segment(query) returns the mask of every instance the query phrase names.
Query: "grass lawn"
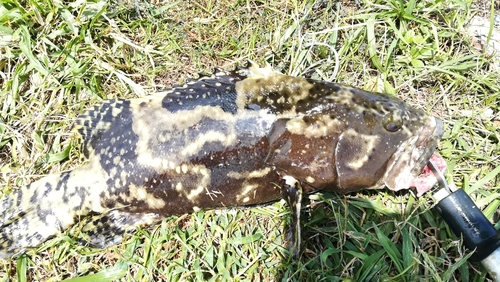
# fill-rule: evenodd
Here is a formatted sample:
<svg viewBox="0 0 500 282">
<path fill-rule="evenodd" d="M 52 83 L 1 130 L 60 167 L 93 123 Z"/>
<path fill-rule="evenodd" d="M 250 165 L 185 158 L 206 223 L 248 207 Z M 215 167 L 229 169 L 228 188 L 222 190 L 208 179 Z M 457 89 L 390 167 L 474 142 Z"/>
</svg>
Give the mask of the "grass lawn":
<svg viewBox="0 0 500 282">
<path fill-rule="evenodd" d="M 180 83 L 200 72 L 211 72 L 215 66 L 230 69 L 251 59 L 262 64 L 268 62 L 281 72 L 348 84 L 368 90 L 395 94 L 411 104 L 441 118 L 446 128 L 439 150 L 449 165 L 448 180 L 468 192 L 492 223 L 500 220 L 500 70 L 494 68 L 490 55 L 480 50 L 467 33 L 465 24 L 476 14 L 488 12 L 468 1 L 377 1 L 253 1 L 233 0 L 213 1 L 77 0 L 72 2 L 41 0 L 1 0 L 0 12 L 0 197 L 47 174 L 71 169 L 82 165 L 81 153 L 70 132 L 75 116 L 103 99 L 137 97 Z M 122 243 L 104 250 L 92 249 L 78 244 L 74 239 L 79 226 L 16 259 L 0 262 L 0 281 L 136 281 L 484 281 L 489 279 L 481 265 L 467 262 L 460 238 L 455 237 L 436 211 L 430 194 L 417 198 L 414 191 L 393 192 L 382 190 L 347 194 L 316 194 L 307 199 L 303 210 L 305 251 L 299 260 L 289 260 L 284 235 L 290 214 L 283 201 L 257 208 L 209 211 L 167 218 L 161 224 L 127 235 Z"/>
</svg>

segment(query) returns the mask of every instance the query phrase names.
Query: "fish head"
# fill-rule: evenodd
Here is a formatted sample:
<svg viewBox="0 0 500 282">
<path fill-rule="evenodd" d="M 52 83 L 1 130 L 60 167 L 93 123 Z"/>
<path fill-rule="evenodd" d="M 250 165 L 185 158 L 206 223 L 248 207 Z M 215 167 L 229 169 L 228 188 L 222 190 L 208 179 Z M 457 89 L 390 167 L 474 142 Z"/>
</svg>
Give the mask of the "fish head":
<svg viewBox="0 0 500 282">
<path fill-rule="evenodd" d="M 354 191 L 362 188 L 373 189 L 386 187 L 395 191 L 415 187 L 419 196 L 434 186 L 438 181 L 427 173 L 425 177 L 420 176 L 431 157 L 445 170 L 444 160 L 434 151 L 443 133 L 443 124 L 441 120 L 418 109 L 413 108 L 398 98 L 388 94 L 374 93 L 351 88 L 341 90 L 344 102 L 343 108 L 337 103 L 334 108 L 342 113 L 346 128 L 339 136 L 335 151 L 335 165 L 337 172 L 339 189 L 346 191 Z"/>
</svg>

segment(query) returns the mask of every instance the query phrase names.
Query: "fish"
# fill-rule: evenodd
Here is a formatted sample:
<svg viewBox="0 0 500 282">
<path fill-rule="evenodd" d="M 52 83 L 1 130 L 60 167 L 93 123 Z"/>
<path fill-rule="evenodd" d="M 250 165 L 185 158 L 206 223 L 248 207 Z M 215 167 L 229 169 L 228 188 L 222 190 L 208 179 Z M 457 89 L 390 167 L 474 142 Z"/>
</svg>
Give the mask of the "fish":
<svg viewBox="0 0 500 282">
<path fill-rule="evenodd" d="M 437 180 L 423 173 L 430 158 L 436 163 L 445 163 L 435 149 L 443 133 L 443 124 L 440 119 L 412 107 L 393 95 L 370 92 L 344 85 L 282 74 L 268 65 L 261 67 L 254 63 L 228 71 L 217 69 L 211 74 L 203 74 L 180 85 L 139 98 L 106 100 L 90 108 L 77 118 L 73 129 L 87 162 L 76 169 L 46 176 L 26 186 L 15 189 L 0 200 L 0 258 L 6 259 L 18 256 L 56 236 L 78 223 L 86 237 L 84 242 L 92 247 L 103 248 L 120 242 L 124 233 L 132 231 L 138 226 L 155 224 L 165 217 L 219 208 L 261 205 L 284 198 L 292 208 L 293 218 L 295 255 L 300 243 L 300 203 L 303 195 L 318 192 L 348 193 L 365 189 L 388 189 L 396 191 L 415 187 L 419 196 L 435 185 Z"/>
</svg>

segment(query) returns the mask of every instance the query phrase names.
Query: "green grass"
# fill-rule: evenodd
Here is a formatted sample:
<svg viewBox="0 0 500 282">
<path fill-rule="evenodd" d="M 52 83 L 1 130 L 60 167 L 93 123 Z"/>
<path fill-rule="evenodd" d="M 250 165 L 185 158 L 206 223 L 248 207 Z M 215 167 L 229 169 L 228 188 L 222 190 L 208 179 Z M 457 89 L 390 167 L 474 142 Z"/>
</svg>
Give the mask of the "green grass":
<svg viewBox="0 0 500 282">
<path fill-rule="evenodd" d="M 61 1 L 25 1 L 3 0 L 0 7 L 0 196 L 50 173 L 79 167 L 81 153 L 69 134 L 74 118 L 86 108 L 105 98 L 134 97 L 180 83 L 199 72 L 209 72 L 216 66 L 229 69 L 250 59 L 261 63 L 268 62 L 284 73 L 334 81 L 370 90 L 394 93 L 411 104 L 442 118 L 447 127 L 439 149 L 450 166 L 449 180 L 467 191 L 493 222 L 499 221 L 500 191 L 500 71 L 494 69 L 489 55 L 476 49 L 463 27 L 477 11 L 469 1 L 344 1 L 340 4 L 329 1 L 164 1 L 79 1 L 68 3 Z M 304 210 L 305 252 L 299 260 L 289 260 L 284 235 L 289 214 L 283 202 L 254 209 L 209 211 L 165 219 L 162 224 L 128 235 L 122 244 L 103 250 L 90 249 L 77 244 L 72 237 L 77 227 L 17 259 L 0 262 L 0 281 L 55 281 L 72 278 L 76 281 L 110 281 L 118 279 L 136 281 L 277 281 L 484 281 L 486 274 L 480 266 L 467 262 L 461 244 L 434 210 L 430 194 L 416 199 L 413 192 L 392 192 L 381 190 L 344 195 L 328 194 L 311 196 Z"/>
</svg>

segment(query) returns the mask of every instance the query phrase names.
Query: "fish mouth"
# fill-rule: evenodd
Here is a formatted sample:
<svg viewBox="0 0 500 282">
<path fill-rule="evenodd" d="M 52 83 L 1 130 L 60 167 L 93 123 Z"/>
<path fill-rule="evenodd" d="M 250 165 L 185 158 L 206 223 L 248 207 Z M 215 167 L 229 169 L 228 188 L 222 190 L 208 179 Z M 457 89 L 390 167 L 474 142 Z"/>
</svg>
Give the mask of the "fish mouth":
<svg viewBox="0 0 500 282">
<path fill-rule="evenodd" d="M 423 126 L 419 133 L 414 136 L 401 145 L 397 152 L 393 156 L 389 162 L 387 171 L 384 177 L 385 185 L 391 190 L 397 191 L 403 189 L 416 188 L 417 192 L 417 196 L 420 196 L 432 188 L 437 184 L 437 179 L 427 165 L 430 159 L 435 163 L 439 170 L 445 173 L 447 169 L 446 163 L 440 154 L 435 151 L 437 145 L 444 131 L 442 121 L 434 117 L 430 117 L 425 126 Z"/>
<path fill-rule="evenodd" d="M 415 187 L 417 191 L 417 196 L 420 196 L 434 187 L 438 182 L 438 180 L 435 175 L 432 171 L 430 167 L 426 164 L 421 172 L 418 176 L 414 177 L 409 185 L 411 187 Z M 431 155 L 430 159 L 443 174 L 447 171 L 447 165 L 444 159 L 439 153 L 435 152 L 435 153 Z"/>
</svg>

